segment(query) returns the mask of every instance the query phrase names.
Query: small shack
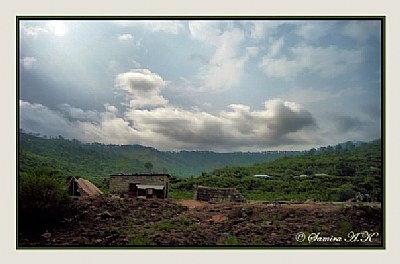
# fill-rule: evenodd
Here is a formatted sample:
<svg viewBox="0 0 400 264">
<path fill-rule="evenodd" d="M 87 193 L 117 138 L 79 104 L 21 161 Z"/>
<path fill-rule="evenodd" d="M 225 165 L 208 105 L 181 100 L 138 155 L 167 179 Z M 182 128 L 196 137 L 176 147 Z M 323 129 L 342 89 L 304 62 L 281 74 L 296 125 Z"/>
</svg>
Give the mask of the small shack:
<svg viewBox="0 0 400 264">
<path fill-rule="evenodd" d="M 245 202 L 245 199 L 240 192 L 235 189 L 237 188 L 220 188 L 201 186 L 197 186 L 196 191 L 195 198 L 200 201 L 217 202 Z"/>
<path fill-rule="evenodd" d="M 144 196 L 148 198 L 168 198 L 169 188 L 169 180 L 171 176 L 163 173 L 141 174 L 135 173 L 137 174 L 116 174 L 110 175 L 110 186 L 109 193 L 112 194 L 127 195 L 135 197 L 140 196 Z"/>
<path fill-rule="evenodd" d="M 94 184 L 87 180 L 82 178 L 78 179 L 74 177 L 70 177 L 68 183 L 68 190 L 70 195 L 75 196 L 98 196 L 103 194 L 103 192 L 97 188 Z"/>
</svg>

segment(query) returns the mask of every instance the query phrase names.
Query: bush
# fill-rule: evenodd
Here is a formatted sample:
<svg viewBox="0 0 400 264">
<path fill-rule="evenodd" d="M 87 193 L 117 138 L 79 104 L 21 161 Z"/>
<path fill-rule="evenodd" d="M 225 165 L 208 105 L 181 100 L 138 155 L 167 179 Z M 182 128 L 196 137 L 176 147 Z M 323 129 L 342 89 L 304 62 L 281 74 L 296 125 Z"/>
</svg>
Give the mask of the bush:
<svg viewBox="0 0 400 264">
<path fill-rule="evenodd" d="M 355 197 L 356 193 L 356 191 L 354 191 L 354 186 L 350 184 L 346 183 L 337 188 L 331 188 L 330 190 L 332 199 L 331 200 L 335 201 L 342 202 L 346 201 Z"/>
<path fill-rule="evenodd" d="M 20 175 L 19 183 L 18 204 L 18 226 L 21 232 L 26 232 L 30 233 L 41 232 L 47 228 L 59 222 L 71 213 L 71 201 L 68 195 L 66 186 L 62 179 L 56 177 L 53 173 L 49 173 L 43 170 L 40 170 L 33 173 Z"/>
</svg>

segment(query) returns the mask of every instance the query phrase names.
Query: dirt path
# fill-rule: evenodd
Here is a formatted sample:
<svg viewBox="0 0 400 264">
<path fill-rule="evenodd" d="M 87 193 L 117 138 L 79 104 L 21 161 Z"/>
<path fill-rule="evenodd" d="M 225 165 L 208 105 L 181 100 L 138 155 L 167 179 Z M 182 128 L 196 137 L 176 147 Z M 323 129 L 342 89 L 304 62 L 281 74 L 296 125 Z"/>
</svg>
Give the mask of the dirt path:
<svg viewBox="0 0 400 264">
<path fill-rule="evenodd" d="M 205 202 L 193 200 L 180 200 L 176 202 L 179 205 L 185 206 L 185 207 L 193 209 L 194 208 L 199 208 L 203 207 L 207 205 L 207 203 Z"/>
</svg>

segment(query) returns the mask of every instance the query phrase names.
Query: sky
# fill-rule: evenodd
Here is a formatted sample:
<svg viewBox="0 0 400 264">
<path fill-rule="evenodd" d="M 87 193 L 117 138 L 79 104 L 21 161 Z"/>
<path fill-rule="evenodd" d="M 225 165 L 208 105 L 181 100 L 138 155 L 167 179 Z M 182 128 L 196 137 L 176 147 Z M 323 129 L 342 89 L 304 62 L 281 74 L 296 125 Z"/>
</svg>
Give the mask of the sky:
<svg viewBox="0 0 400 264">
<path fill-rule="evenodd" d="M 369 141 L 381 137 L 381 25 L 380 20 L 237 20 L 19 20 L 19 90 L 20 128 L 30 132 L 79 140 L 86 143 L 97 142 L 107 144 L 138 144 L 164 150 L 208 150 L 220 152 L 280 150 L 302 150 L 349 141 Z"/>
</svg>

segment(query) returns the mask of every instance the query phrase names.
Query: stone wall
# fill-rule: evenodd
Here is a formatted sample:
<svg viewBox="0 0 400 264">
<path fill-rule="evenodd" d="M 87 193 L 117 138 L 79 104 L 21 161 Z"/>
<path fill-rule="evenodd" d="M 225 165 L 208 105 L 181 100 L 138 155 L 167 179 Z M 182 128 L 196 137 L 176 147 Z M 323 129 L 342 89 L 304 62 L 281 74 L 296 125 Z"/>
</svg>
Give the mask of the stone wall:
<svg viewBox="0 0 400 264">
<path fill-rule="evenodd" d="M 133 184 L 154 185 L 162 185 L 166 187 L 166 191 L 168 194 L 168 176 L 161 174 L 159 175 L 110 175 L 110 183 L 109 192 L 116 194 L 127 194 L 129 191 L 129 184 Z"/>
<path fill-rule="evenodd" d="M 244 202 L 245 200 L 241 193 L 234 188 L 215 188 L 202 186 L 198 186 L 196 190 L 196 200 L 214 202 Z"/>
</svg>

